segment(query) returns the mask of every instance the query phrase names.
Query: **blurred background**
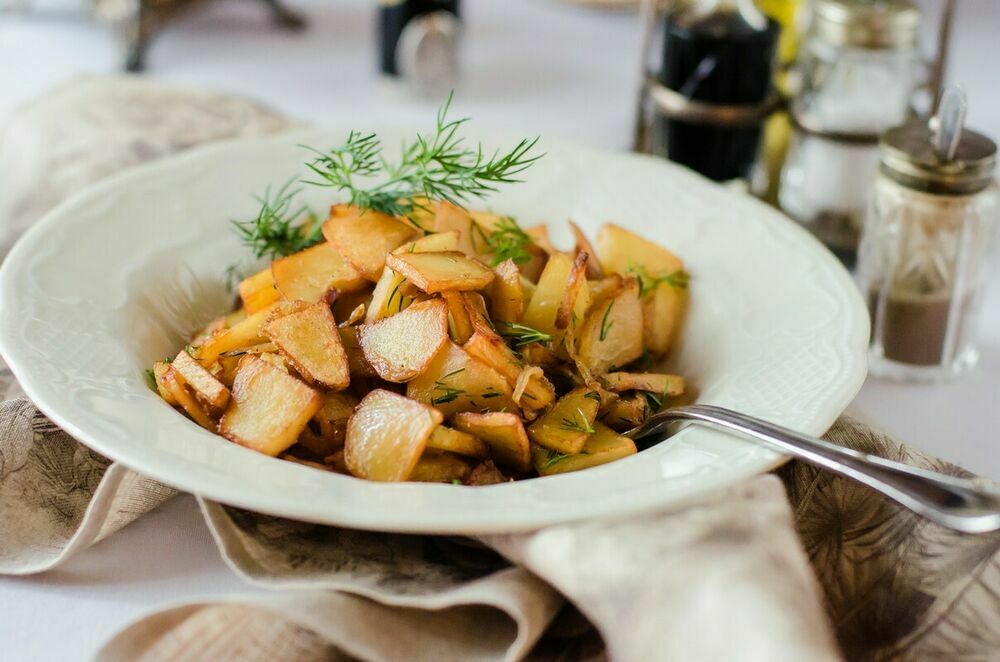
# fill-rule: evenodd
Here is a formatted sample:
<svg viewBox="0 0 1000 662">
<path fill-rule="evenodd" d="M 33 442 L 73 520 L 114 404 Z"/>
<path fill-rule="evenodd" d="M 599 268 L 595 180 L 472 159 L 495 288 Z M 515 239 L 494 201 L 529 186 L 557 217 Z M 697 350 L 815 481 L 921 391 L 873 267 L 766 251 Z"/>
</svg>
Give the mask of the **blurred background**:
<svg viewBox="0 0 1000 662">
<path fill-rule="evenodd" d="M 391 123 L 424 124 L 453 88 L 456 113 L 474 117 L 477 124 L 613 149 L 648 149 L 688 165 L 725 184 L 759 195 L 814 232 L 852 269 L 878 312 L 879 264 L 861 265 L 857 249 L 879 158 L 878 137 L 886 130 L 917 117 L 924 128 L 937 98 L 932 81 L 960 86 L 964 93 L 951 97 L 950 131 L 957 122 L 995 140 L 1000 136 L 1000 77 L 996 72 L 1000 2 L 993 0 L 762 0 L 756 5 L 750 0 L 645 3 L 611 0 L 183 0 L 0 0 L 0 123 L 24 103 L 79 74 L 115 74 L 131 69 L 147 79 L 248 96 L 301 122 L 346 127 Z M 954 422 L 963 412 L 993 411 L 1000 382 L 1000 266 L 985 266 L 985 247 L 996 242 L 997 224 L 976 221 L 979 257 L 949 255 L 951 273 L 975 271 L 962 296 L 981 304 L 980 331 L 967 339 L 982 354 L 977 369 L 931 387 L 914 387 L 906 370 L 894 380 L 869 379 L 857 402 L 858 408 L 918 448 L 1000 479 L 1000 461 L 989 416 L 963 422 L 957 442 Z M 964 314 L 926 301 L 912 310 L 890 298 L 887 305 L 916 332 L 933 334 L 936 314 Z M 749 140 L 743 154 L 697 146 L 735 144 L 735 135 Z M 945 59 L 940 59 L 944 13 L 954 11 Z M 691 117 L 720 114 L 724 121 L 707 129 Z M 949 370 L 969 356 L 930 358 Z M 996 217 L 996 192 L 985 188 L 985 205 Z M 737 22 L 716 21 L 710 14 L 722 6 Z M 907 364 L 906 345 L 900 340 L 895 355 Z M 734 114 L 747 116 L 735 126 L 724 125 Z M 943 247 L 951 237 L 929 237 Z M 719 162 L 699 161 L 707 153 Z M 940 264 L 936 252 L 925 261 Z M 421 16 L 437 14 L 416 27 Z"/>
</svg>

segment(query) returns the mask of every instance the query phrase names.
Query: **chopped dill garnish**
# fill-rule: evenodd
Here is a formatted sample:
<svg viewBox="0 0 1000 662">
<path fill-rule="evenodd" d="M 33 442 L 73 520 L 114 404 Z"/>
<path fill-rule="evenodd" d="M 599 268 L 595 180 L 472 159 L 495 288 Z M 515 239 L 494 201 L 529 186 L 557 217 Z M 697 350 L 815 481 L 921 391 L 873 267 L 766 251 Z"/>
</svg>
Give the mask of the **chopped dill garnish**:
<svg viewBox="0 0 1000 662">
<path fill-rule="evenodd" d="M 239 238 L 253 253 L 255 257 L 273 259 L 289 255 L 314 245 L 322 241 L 322 225 L 306 207 L 293 205 L 293 199 L 300 190 L 289 188 L 294 180 L 289 180 L 272 195 L 270 188 L 266 189 L 264 195 L 256 198 L 261 206 L 256 218 L 245 221 L 231 221 Z"/>
<path fill-rule="evenodd" d="M 463 481 L 462 481 L 459 479 L 452 479 L 451 483 L 454 485 L 464 485 Z"/>
<path fill-rule="evenodd" d="M 687 289 L 690 279 L 690 275 L 685 270 L 681 269 L 676 270 L 668 274 L 656 277 L 651 276 L 645 268 L 630 261 L 625 272 L 636 276 L 639 284 L 639 294 L 640 298 L 644 298 L 653 292 L 660 284 L 664 283 L 676 289 Z"/>
<path fill-rule="evenodd" d="M 452 120 L 447 117 L 453 98 L 451 93 L 438 112 L 435 130 L 432 135 L 417 135 L 414 141 L 404 146 L 398 162 L 390 163 L 383 157 L 381 140 L 374 134 L 352 131 L 343 144 L 324 152 L 310 148 L 316 158 L 306 166 L 319 178 L 304 183 L 332 188 L 348 194 L 350 204 L 395 216 L 412 216 L 422 200 L 445 200 L 460 207 L 471 198 L 481 198 L 497 190 L 497 184 L 518 182 L 517 176 L 542 156 L 530 154 L 539 139 L 524 139 L 511 149 L 485 154 L 481 145 L 469 146 L 458 132 L 470 118 Z M 358 180 L 382 173 L 387 177 L 383 182 L 366 186 Z"/>
<path fill-rule="evenodd" d="M 600 394 L 596 391 L 590 391 L 584 395 L 584 397 L 595 401 L 600 405 L 601 403 L 601 398 Z"/>
<path fill-rule="evenodd" d="M 602 318 L 599 338 L 601 342 L 605 341 L 610 330 L 613 327 L 614 319 L 609 322 L 608 317 L 616 300 L 612 299 L 609 303 Z"/>
<path fill-rule="evenodd" d="M 570 456 L 570 454 L 566 454 L 550 449 L 546 449 L 546 461 L 541 465 L 543 470 L 548 468 Z"/>
<path fill-rule="evenodd" d="M 158 389 L 155 377 L 155 372 L 149 368 L 144 371 L 148 387 L 152 390 L 157 391 Z"/>
<path fill-rule="evenodd" d="M 579 421 L 574 418 L 563 418 L 561 427 L 566 430 L 592 434 L 596 431 L 590 424 L 582 409 L 578 408 L 577 411 L 579 415 Z"/>
<path fill-rule="evenodd" d="M 516 264 L 524 264 L 532 260 L 532 255 L 527 248 L 534 244 L 531 238 L 517 223 L 512 217 L 503 217 L 496 224 L 492 233 L 487 236 L 482 230 L 477 223 L 473 222 L 489 248 L 494 253 L 491 262 L 491 266 L 496 266 L 509 259 Z"/>
<path fill-rule="evenodd" d="M 446 404 L 455 400 L 460 396 L 465 394 L 466 390 L 451 387 L 444 383 L 445 380 L 464 371 L 464 368 L 459 368 L 443 375 L 440 379 L 435 381 L 433 390 L 442 392 L 441 395 L 432 397 L 431 402 L 432 405 Z"/>
<path fill-rule="evenodd" d="M 492 390 L 487 390 L 486 392 L 482 393 L 480 397 L 484 399 L 489 399 L 502 396 L 502 393 Z"/>
<path fill-rule="evenodd" d="M 498 331 L 501 336 L 514 340 L 515 345 L 519 347 L 537 342 L 542 343 L 547 343 L 553 341 L 553 336 L 542 332 L 527 326 L 511 322 L 502 321 L 500 324 L 502 328 Z"/>
</svg>

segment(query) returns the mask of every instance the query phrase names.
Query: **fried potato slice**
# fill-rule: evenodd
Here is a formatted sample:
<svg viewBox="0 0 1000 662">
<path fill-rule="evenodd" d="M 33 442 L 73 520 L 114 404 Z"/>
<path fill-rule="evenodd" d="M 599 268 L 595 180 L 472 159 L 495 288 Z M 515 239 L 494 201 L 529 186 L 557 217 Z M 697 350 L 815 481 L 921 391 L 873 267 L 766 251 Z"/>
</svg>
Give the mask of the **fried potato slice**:
<svg viewBox="0 0 1000 662">
<path fill-rule="evenodd" d="M 614 366 L 623 366 L 641 357 L 643 348 L 642 304 L 639 298 L 639 284 L 634 278 L 627 279 L 614 295 L 595 304 L 581 327 L 577 336 L 576 348 L 578 358 L 595 377 L 605 373 Z"/>
<path fill-rule="evenodd" d="M 377 389 L 368 393 L 362 400 L 348 424 L 345 446 L 345 459 L 348 468 L 353 475 L 370 480 L 383 481 L 404 481 L 409 479 L 426 446 L 427 439 L 443 419 L 441 412 L 424 404 L 389 391 Z"/>
<path fill-rule="evenodd" d="M 181 350 L 170 364 L 171 368 L 182 377 L 184 382 L 211 413 L 220 414 L 225 409 L 230 397 L 230 391 L 224 384 L 207 370 L 184 350 Z"/>
<path fill-rule="evenodd" d="M 216 426 L 213 420 L 194 396 L 190 394 L 181 376 L 171 367 L 164 376 L 165 384 L 175 402 L 198 424 L 209 431 L 216 432 Z"/>
<path fill-rule="evenodd" d="M 271 267 L 274 285 L 284 300 L 301 300 L 312 303 L 325 299 L 330 291 L 335 290 L 338 294 L 359 291 L 367 287 L 368 283 L 362 276 L 341 254 L 331 242 L 324 242 L 293 254 L 273 261 Z"/>
<path fill-rule="evenodd" d="M 503 376 L 485 363 L 471 356 L 460 347 L 449 341 L 424 372 L 407 384 L 407 397 L 431 404 L 441 410 L 446 416 L 465 411 L 505 411 L 520 412 L 519 408 L 511 398 L 511 388 Z"/>
<path fill-rule="evenodd" d="M 373 378 L 378 376 L 378 374 L 365 357 L 361 345 L 359 341 L 358 332 L 359 327 L 340 327 L 338 330 L 348 361 L 351 376 L 369 377 Z"/>
<path fill-rule="evenodd" d="M 662 278 L 675 273 L 684 273 L 684 264 L 677 256 L 647 239 L 613 224 L 605 224 L 597 236 L 597 248 L 604 268 L 623 274 L 638 272 L 652 284 Z M 644 345 L 656 356 L 664 355 L 668 350 L 682 322 L 687 295 L 685 288 L 672 285 L 668 282 L 659 282 L 645 292 L 644 305 Z"/>
<path fill-rule="evenodd" d="M 605 424 L 614 429 L 623 432 L 631 429 L 643 423 L 650 414 L 650 408 L 648 400 L 641 394 L 635 394 L 630 396 L 624 396 L 612 402 L 607 406 L 607 410 L 602 419 Z"/>
<path fill-rule="evenodd" d="M 572 320 L 573 313 L 582 321 L 589 303 L 589 292 L 586 288 L 586 280 L 580 277 L 583 273 L 581 266 L 565 253 L 556 253 L 551 255 L 540 277 L 522 318 L 522 324 L 557 337 L 557 344 L 562 335 L 561 330 L 565 329 Z M 567 324 L 561 327 L 557 325 L 557 317 L 564 306 L 569 313 L 565 312 L 558 322 Z"/>
<path fill-rule="evenodd" d="M 293 445 L 309 421 L 322 406 L 322 398 L 318 393 L 302 382 L 257 356 L 247 355 L 241 360 L 234 384 L 230 404 L 219 425 L 219 433 L 231 441 L 270 456 L 277 456 Z"/>
<path fill-rule="evenodd" d="M 350 375 L 348 359 L 341 341 L 341 337 L 331 311 L 325 302 L 319 301 L 300 311 L 283 316 L 270 322 L 264 327 L 263 332 L 274 344 L 285 359 L 290 362 L 307 383 L 334 390 L 342 390 L 350 384 Z"/>
<path fill-rule="evenodd" d="M 408 481 L 419 482 L 456 483 L 464 484 L 465 479 L 471 474 L 472 468 L 467 461 L 454 454 L 428 449 L 420 458 L 409 477 Z"/>
<path fill-rule="evenodd" d="M 637 450 L 633 440 L 621 435 L 601 423 L 594 423 L 595 432 L 588 437 L 580 453 L 574 454 L 564 454 L 536 445 L 532 451 L 532 459 L 536 471 L 543 476 L 580 470 L 604 464 L 635 454 Z"/>
<path fill-rule="evenodd" d="M 349 207 L 336 206 L 323 226 L 323 233 L 326 238 L 340 253 L 364 278 L 373 282 L 378 280 L 385 265 L 386 254 L 416 236 L 416 230 L 400 220 L 377 212 Z"/>
<path fill-rule="evenodd" d="M 461 455 L 478 458 L 489 458 L 489 446 L 481 440 L 470 434 L 442 425 L 437 427 L 428 439 L 427 447 L 443 451 L 447 451 Z"/>
<path fill-rule="evenodd" d="M 506 344 L 503 339 L 488 329 L 479 327 L 470 337 L 463 347 L 470 355 L 484 362 L 502 375 L 511 389 L 518 387 L 525 365 Z M 540 370 L 528 377 L 521 389 L 520 405 L 527 415 L 547 407 L 555 400 L 555 389 Z"/>
<path fill-rule="evenodd" d="M 487 248 L 486 243 L 481 230 L 476 230 L 472 216 L 465 210 L 447 201 L 443 201 L 438 204 L 434 221 L 435 231 L 439 233 L 443 232 L 454 231 L 458 237 L 457 245 L 455 249 L 471 257 L 485 255 Z"/>
<path fill-rule="evenodd" d="M 588 309 L 590 302 L 589 290 L 586 278 L 586 266 L 588 262 L 589 254 L 585 252 L 578 252 L 574 258 L 563 295 L 556 313 L 555 322 L 555 327 L 559 329 L 566 329 L 578 319 L 582 320 Z"/>
<path fill-rule="evenodd" d="M 166 361 L 158 361 L 153 364 L 152 370 L 158 393 L 166 402 L 172 406 L 178 406 L 179 404 L 173 397 L 167 381 L 166 376 L 170 369 L 170 363 Z"/>
<path fill-rule="evenodd" d="M 387 381 L 402 383 L 414 378 L 426 369 L 448 338 L 447 304 L 440 298 L 414 304 L 401 312 L 373 323 L 358 326 L 358 339 L 366 359 L 380 376 Z"/>
<path fill-rule="evenodd" d="M 280 298 L 280 294 L 276 288 L 270 266 L 246 278 L 240 282 L 237 289 L 247 313 L 252 314 L 268 306 Z"/>
<path fill-rule="evenodd" d="M 473 333 L 473 327 L 467 302 L 464 297 L 464 293 L 452 291 L 447 291 L 440 294 L 448 305 L 448 324 L 450 337 L 456 343 L 461 345 L 465 343 Z"/>
<path fill-rule="evenodd" d="M 494 269 L 496 277 L 493 283 L 491 298 L 491 309 L 493 321 L 500 323 L 518 323 L 525 310 L 525 297 L 521 274 L 519 269 L 513 260 L 509 259 L 497 265 Z"/>
<path fill-rule="evenodd" d="M 478 261 L 469 258 L 459 252 L 430 252 L 426 253 L 415 253 L 395 254 L 386 256 L 386 265 L 423 291 L 430 294 L 446 291 L 470 291 L 482 289 L 490 284 L 494 277 L 493 272 Z"/>
<path fill-rule="evenodd" d="M 401 311 L 413 302 L 413 298 L 406 295 L 404 285 L 407 279 L 386 266 L 375 286 L 366 315 L 366 322 L 373 322 Z M 404 244 L 395 250 L 396 254 L 407 253 L 454 251 L 458 248 L 458 231 L 448 231 L 429 235 Z"/>
<path fill-rule="evenodd" d="M 586 274 L 588 279 L 600 279 L 604 277 L 604 270 L 601 264 L 596 251 L 586 235 L 578 225 L 572 221 L 567 221 L 574 236 L 575 242 L 574 254 L 579 255 L 582 251 L 588 254 Z"/>
<path fill-rule="evenodd" d="M 216 361 L 222 353 L 240 349 L 262 343 L 268 340 L 261 335 L 261 329 L 273 309 L 281 302 L 275 302 L 269 306 L 259 310 L 233 326 L 213 336 L 202 345 L 194 349 L 192 356 L 204 366 L 209 366 Z"/>
<path fill-rule="evenodd" d="M 527 472 L 530 468 L 530 444 L 522 422 L 519 416 L 510 412 L 495 412 L 483 413 L 465 412 L 454 415 L 453 424 L 456 429 L 471 434 L 487 443 L 496 462 L 520 472 Z"/>
<path fill-rule="evenodd" d="M 601 378 L 607 389 L 616 392 L 622 392 L 632 390 L 637 390 L 649 392 L 671 397 L 683 394 L 685 389 L 685 382 L 683 377 L 677 375 L 653 373 L 640 373 L 615 372 L 606 374 Z"/>
<path fill-rule="evenodd" d="M 560 398 L 550 410 L 531 425 L 527 431 L 532 441 L 542 446 L 561 453 L 579 453 L 590 435 L 594 430 L 593 425 L 602 401 L 599 392 L 585 388 L 577 388 Z"/>
</svg>

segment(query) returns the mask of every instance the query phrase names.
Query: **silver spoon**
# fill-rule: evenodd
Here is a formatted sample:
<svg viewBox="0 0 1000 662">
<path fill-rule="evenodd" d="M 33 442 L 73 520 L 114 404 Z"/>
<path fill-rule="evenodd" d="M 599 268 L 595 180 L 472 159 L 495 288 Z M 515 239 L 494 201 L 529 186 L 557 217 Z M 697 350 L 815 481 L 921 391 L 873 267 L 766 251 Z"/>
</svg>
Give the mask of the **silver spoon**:
<svg viewBox="0 0 1000 662">
<path fill-rule="evenodd" d="M 766 421 L 717 406 L 705 405 L 690 405 L 667 409 L 653 415 L 639 426 L 625 433 L 630 439 L 641 439 L 663 431 L 670 422 L 685 420 L 714 425 L 752 437 L 806 462 L 852 479 L 886 496 L 923 517 L 948 528 L 967 533 L 985 533 L 1000 529 L 1000 489 L 985 488 L 971 481 L 917 468 L 845 448 L 821 439 L 810 437 Z"/>
</svg>

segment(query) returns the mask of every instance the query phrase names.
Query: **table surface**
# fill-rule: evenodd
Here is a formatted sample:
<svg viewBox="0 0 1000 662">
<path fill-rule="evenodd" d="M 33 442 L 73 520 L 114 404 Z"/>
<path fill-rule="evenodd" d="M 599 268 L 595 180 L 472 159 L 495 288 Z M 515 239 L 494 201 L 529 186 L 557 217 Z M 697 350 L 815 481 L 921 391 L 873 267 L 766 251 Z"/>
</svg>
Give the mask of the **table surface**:
<svg viewBox="0 0 1000 662">
<path fill-rule="evenodd" d="M 456 88 L 456 112 L 475 117 L 477 122 L 522 132 L 559 136 L 607 148 L 622 149 L 629 145 L 636 85 L 639 23 L 635 14 L 599 11 L 539 0 L 507 0 L 503 3 L 467 3 L 462 82 Z M 440 99 L 417 97 L 375 75 L 374 4 L 368 0 L 314 1 L 301 4 L 312 22 L 309 30 L 296 36 L 271 29 L 259 4 L 229 0 L 182 18 L 155 41 L 149 55 L 149 75 L 159 79 L 254 96 L 303 121 L 347 127 L 377 122 L 420 122 L 432 115 Z M 0 641 L 5 642 L 5 660 L 70 659 L 89 656 L 109 636 L 139 616 L 172 603 L 249 590 L 222 564 L 191 496 L 180 497 L 54 571 L 37 577 L 0 579 Z M 972 372 L 948 384 L 916 386 L 869 379 L 854 404 L 857 410 L 917 448 L 1000 480 L 996 408 L 1000 392 L 1000 261 L 995 258 L 982 317 L 981 364 Z M 0 116 L 76 72 L 115 72 L 119 46 L 107 28 L 61 10 L 40 15 L 0 14 Z M 960 7 L 952 63 L 953 80 L 963 84 L 970 98 L 969 124 L 994 137 L 1000 136 L 1000 97 L 991 68 L 978 66 L 976 55 L 993 42 L 993 27 L 1000 18 L 1000 3 L 970 0 Z"/>
</svg>

